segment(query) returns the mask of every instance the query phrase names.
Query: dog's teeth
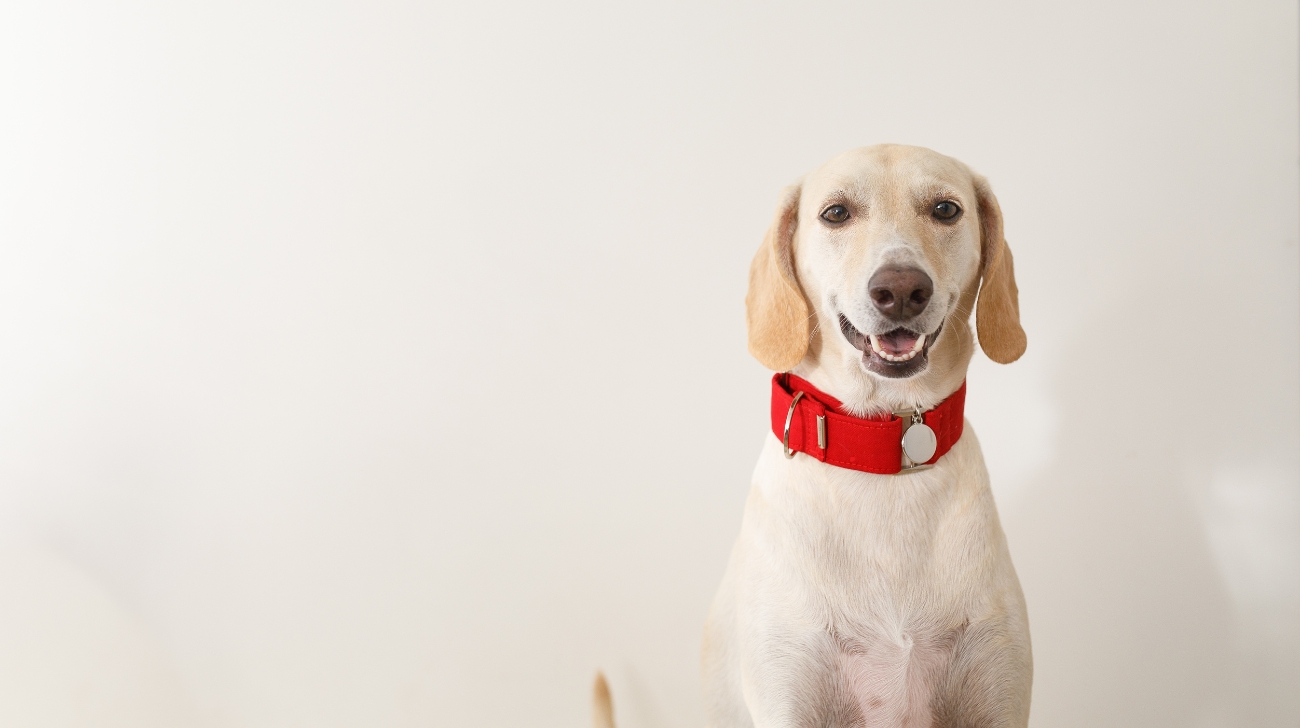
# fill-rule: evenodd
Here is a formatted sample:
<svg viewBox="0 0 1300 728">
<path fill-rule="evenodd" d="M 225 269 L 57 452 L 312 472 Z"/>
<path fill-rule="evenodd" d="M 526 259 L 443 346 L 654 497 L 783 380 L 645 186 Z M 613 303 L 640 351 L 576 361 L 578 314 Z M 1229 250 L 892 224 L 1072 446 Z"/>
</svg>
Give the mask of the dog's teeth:
<svg viewBox="0 0 1300 728">
<path fill-rule="evenodd" d="M 915 350 L 899 355 L 894 355 L 877 348 L 875 351 L 881 358 L 887 361 L 898 363 L 909 361 L 916 356 L 919 352 Z"/>
<path fill-rule="evenodd" d="M 909 361 L 918 355 L 924 348 L 927 337 L 927 335 L 923 334 L 918 337 L 909 351 L 898 355 L 889 353 L 884 350 L 877 335 L 868 335 L 872 350 L 881 358 L 887 361 L 898 363 Z"/>
</svg>

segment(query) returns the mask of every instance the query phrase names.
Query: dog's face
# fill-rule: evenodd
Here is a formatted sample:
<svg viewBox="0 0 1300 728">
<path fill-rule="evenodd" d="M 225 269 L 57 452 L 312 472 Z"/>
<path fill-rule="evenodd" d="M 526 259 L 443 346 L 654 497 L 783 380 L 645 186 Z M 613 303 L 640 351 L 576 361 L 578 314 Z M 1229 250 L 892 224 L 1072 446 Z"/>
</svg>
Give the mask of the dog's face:
<svg viewBox="0 0 1300 728">
<path fill-rule="evenodd" d="M 844 152 L 786 191 L 771 229 L 754 261 L 747 304 L 750 350 L 762 363 L 778 371 L 795 368 L 822 370 L 831 379 L 855 384 L 865 397 L 881 389 L 895 394 L 885 400 L 929 400 L 925 392 L 962 377 L 974 347 L 967 322 L 978 297 L 977 321 L 982 349 L 996 362 L 1012 362 L 1025 351 L 1011 257 L 1002 234 L 1001 213 L 987 183 L 960 162 L 923 148 L 884 145 Z"/>
</svg>

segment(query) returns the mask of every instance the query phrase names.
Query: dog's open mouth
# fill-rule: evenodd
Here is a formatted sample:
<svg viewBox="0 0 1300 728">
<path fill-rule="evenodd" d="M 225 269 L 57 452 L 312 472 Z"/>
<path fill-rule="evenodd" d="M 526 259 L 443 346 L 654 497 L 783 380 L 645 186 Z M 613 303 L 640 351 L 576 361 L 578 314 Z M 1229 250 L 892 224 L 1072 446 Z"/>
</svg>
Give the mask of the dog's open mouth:
<svg viewBox="0 0 1300 728">
<path fill-rule="evenodd" d="M 892 363 L 900 363 L 909 361 L 922 353 L 927 338 L 925 334 L 916 334 L 906 329 L 901 328 L 879 335 L 872 335 L 868 336 L 873 353 Z"/>
<path fill-rule="evenodd" d="M 851 345 L 863 352 L 863 364 L 870 371 L 889 378 L 903 378 L 915 375 L 924 369 L 928 363 L 928 351 L 942 330 L 942 324 L 932 333 L 918 333 L 902 327 L 878 334 L 863 334 L 841 314 L 838 318 L 842 332 Z"/>
</svg>

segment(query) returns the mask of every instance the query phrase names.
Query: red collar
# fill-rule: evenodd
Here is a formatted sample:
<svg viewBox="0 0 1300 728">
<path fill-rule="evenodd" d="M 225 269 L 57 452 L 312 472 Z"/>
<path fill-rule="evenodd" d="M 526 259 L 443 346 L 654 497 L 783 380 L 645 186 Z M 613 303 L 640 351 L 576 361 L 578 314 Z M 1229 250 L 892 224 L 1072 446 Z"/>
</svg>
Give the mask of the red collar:
<svg viewBox="0 0 1300 728">
<path fill-rule="evenodd" d="M 895 474 L 916 466 L 904 467 L 902 440 L 908 421 L 891 413 L 865 419 L 842 413 L 840 402 L 793 374 L 783 373 L 774 375 L 772 382 L 771 418 L 773 431 L 777 438 L 785 443 L 788 420 L 788 457 L 800 452 L 838 467 L 879 474 Z M 933 430 L 937 439 L 937 447 L 933 455 L 925 464 L 933 464 L 955 444 L 963 433 L 965 386 L 964 380 L 961 387 L 936 407 L 921 415 L 922 421 Z"/>
</svg>

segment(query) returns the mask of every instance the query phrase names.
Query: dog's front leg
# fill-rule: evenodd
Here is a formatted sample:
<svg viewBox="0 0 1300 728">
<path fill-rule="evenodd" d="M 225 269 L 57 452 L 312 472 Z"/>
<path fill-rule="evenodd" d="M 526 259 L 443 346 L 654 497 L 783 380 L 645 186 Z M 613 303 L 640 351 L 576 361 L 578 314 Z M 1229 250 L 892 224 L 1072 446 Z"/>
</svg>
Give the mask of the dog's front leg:
<svg viewBox="0 0 1300 728">
<path fill-rule="evenodd" d="M 874 724 L 864 713 L 863 701 L 853 691 L 852 679 L 845 674 L 852 666 L 837 641 L 827 632 L 811 627 L 799 628 L 786 625 L 779 629 L 758 629 L 745 644 L 749 648 L 740 656 L 737 682 L 749 722 L 735 724 L 764 728 L 859 728 Z M 872 711 L 878 719 L 890 709 Z M 883 701 L 873 701 L 883 706 Z"/>
<path fill-rule="evenodd" d="M 736 633 L 734 577 L 729 570 L 716 596 L 706 623 L 702 654 L 702 674 L 707 726 L 711 728 L 753 728 L 754 724 L 744 699 L 740 658 L 740 642 Z"/>
</svg>

